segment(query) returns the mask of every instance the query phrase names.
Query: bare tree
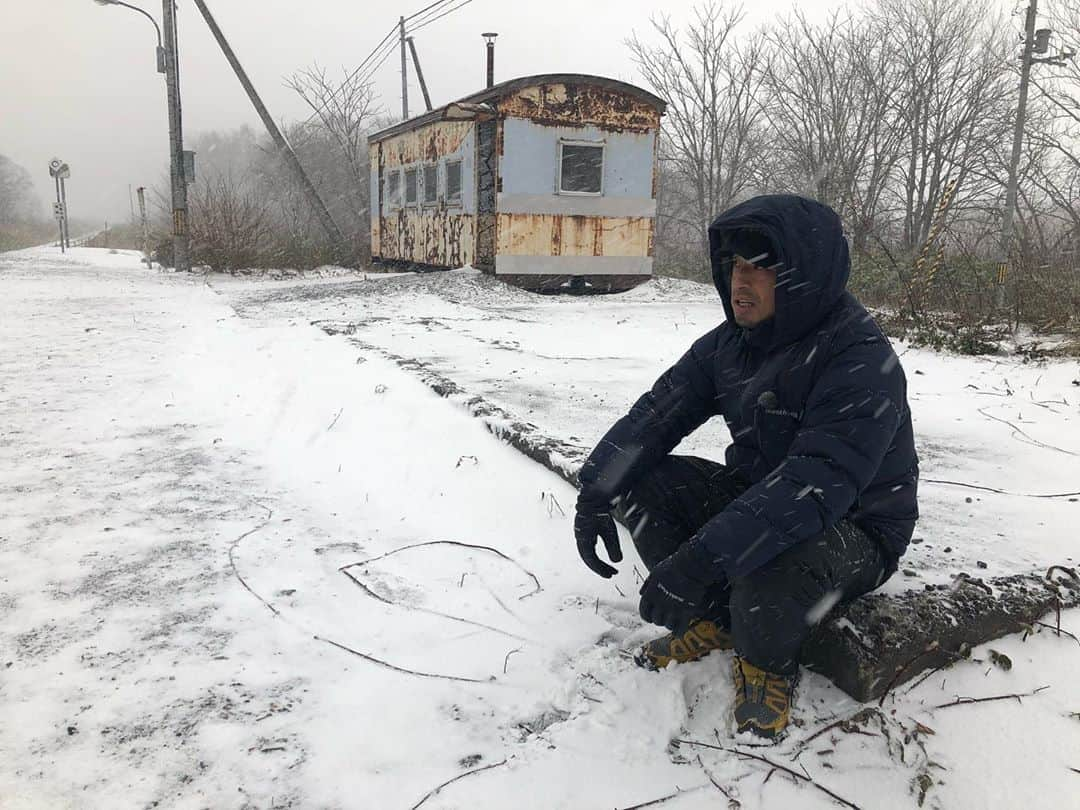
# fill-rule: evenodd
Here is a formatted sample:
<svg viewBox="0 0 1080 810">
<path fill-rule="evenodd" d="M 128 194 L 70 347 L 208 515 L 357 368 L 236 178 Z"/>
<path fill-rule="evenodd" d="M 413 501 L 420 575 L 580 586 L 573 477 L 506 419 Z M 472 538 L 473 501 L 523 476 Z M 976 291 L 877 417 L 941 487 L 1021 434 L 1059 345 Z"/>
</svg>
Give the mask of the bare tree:
<svg viewBox="0 0 1080 810">
<path fill-rule="evenodd" d="M 381 105 L 377 104 L 372 81 L 361 76 L 345 73 L 342 82 L 336 83 L 328 77 L 326 69 L 316 63 L 312 67 L 297 72 L 286 82 L 313 111 L 313 116 L 339 147 L 358 184 L 365 182 L 368 162 L 367 137 L 375 121 L 382 113 Z"/>
<path fill-rule="evenodd" d="M 40 214 L 40 201 L 34 193 L 31 176 L 25 168 L 3 155 L 0 155 L 0 223 L 9 224 L 39 219 Z"/>
<path fill-rule="evenodd" d="M 265 266 L 265 257 L 273 240 L 273 227 L 267 200 L 248 174 L 235 175 L 230 170 L 209 176 L 204 174 L 191 191 L 189 196 L 192 255 L 196 263 L 208 265 L 219 271 L 235 272 L 240 269 Z"/>
<path fill-rule="evenodd" d="M 908 127 L 899 102 L 903 78 L 888 47 L 888 41 L 876 21 L 837 10 L 821 24 L 813 24 L 799 11 L 768 29 L 766 35 L 769 51 L 763 74 L 773 162 L 773 188 L 800 192 L 830 205 L 840 213 L 852 235 L 855 253 L 864 252 L 870 231 L 874 228 L 882 196 L 899 162 Z"/>
<path fill-rule="evenodd" d="M 998 200 L 1003 190 L 1004 158 L 1001 145 L 1007 142 L 1015 106 L 1015 86 L 1006 67 L 1012 53 L 1007 26 L 1002 25 L 987 0 L 878 0 L 871 13 L 888 39 L 890 51 L 902 72 L 903 80 L 898 98 L 899 112 L 907 123 L 907 140 L 896 183 L 890 190 L 891 203 L 899 226 L 901 247 L 908 252 L 916 251 L 927 241 L 945 188 L 953 181 L 958 190 L 951 200 L 949 220 L 969 209 L 982 216 L 989 199 Z"/>
<path fill-rule="evenodd" d="M 761 140 L 760 109 L 758 96 L 760 47 L 757 37 L 736 45 L 733 34 L 743 17 L 741 9 L 712 0 L 695 10 L 693 22 L 681 33 L 666 16 L 653 18 L 652 26 L 659 43 L 652 45 L 635 34 L 626 42 L 645 82 L 669 103 L 660 148 L 663 181 L 659 217 L 668 221 L 657 227 L 667 236 L 691 239 L 698 247 L 696 261 L 703 269 L 707 263 L 707 227 L 712 217 L 755 187 L 763 167 L 758 160 Z"/>
</svg>

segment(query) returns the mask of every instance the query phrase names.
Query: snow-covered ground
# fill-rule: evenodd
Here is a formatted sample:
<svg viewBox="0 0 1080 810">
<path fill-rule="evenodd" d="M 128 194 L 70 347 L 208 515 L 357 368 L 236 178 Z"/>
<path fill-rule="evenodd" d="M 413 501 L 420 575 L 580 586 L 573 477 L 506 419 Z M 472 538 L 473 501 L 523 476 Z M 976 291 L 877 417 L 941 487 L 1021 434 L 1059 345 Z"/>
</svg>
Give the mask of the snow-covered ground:
<svg viewBox="0 0 1080 810">
<path fill-rule="evenodd" d="M 36 249 L 0 258 L 0 808 L 627 808 L 670 796 L 663 808 L 836 806 L 825 792 L 751 756 L 761 756 L 866 809 L 927 807 L 1076 807 L 1080 783 L 1080 643 L 1045 630 L 979 647 L 972 658 L 888 697 L 881 708 L 856 704 L 816 674 L 804 674 L 792 734 L 776 748 L 752 748 L 731 737 L 729 655 L 657 674 L 639 671 L 620 652 L 654 633 L 637 619 L 633 549 L 613 582 L 597 579 L 578 562 L 570 537 L 571 487 L 490 436 L 481 425 L 382 356 L 321 332 L 311 321 L 354 322 L 363 341 L 391 354 L 420 358 L 462 385 L 561 437 L 587 446 L 720 311 L 711 292 L 668 281 L 608 299 L 538 299 L 469 273 L 287 282 L 204 280 L 146 270 L 130 252 Z M 1078 364 L 947 358 L 912 350 L 905 354 L 926 476 L 1035 495 L 1080 490 Z M 999 494 L 926 483 L 922 524 L 905 585 L 963 570 L 992 574 L 1075 562 L 1076 501 Z M 717 429 L 694 436 L 687 450 L 718 458 L 724 437 Z M 959 699 L 1034 692 L 1033 697 L 933 708 Z M 1080 616 L 1067 611 L 1061 629 L 1080 635 Z M 1012 660 L 1008 670 L 991 663 L 991 648 Z"/>
</svg>

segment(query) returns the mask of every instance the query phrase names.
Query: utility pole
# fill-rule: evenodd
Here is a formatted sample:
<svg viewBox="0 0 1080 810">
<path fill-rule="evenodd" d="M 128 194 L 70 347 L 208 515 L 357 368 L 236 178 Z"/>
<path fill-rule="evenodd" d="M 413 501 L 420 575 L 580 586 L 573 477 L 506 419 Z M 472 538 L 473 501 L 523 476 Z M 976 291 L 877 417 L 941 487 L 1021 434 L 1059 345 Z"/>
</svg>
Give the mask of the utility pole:
<svg viewBox="0 0 1080 810">
<path fill-rule="evenodd" d="M 1001 243 L 1003 270 L 1008 267 L 1012 254 L 1013 221 L 1016 207 L 1018 188 L 1018 169 L 1022 148 L 1033 49 L 1035 44 L 1035 26 L 1038 0 L 1030 0 L 1026 15 L 1025 23 L 1024 46 L 1021 59 L 1020 91 L 1009 170 L 1005 204 L 1002 220 Z M 997 297 L 999 306 L 1003 304 L 1005 272 L 999 272 Z"/>
<path fill-rule="evenodd" d="M 402 98 L 402 112 L 403 120 L 407 120 L 409 116 L 407 74 L 406 38 L 405 19 L 403 15 L 399 19 L 400 59 L 401 66 Z"/>
<path fill-rule="evenodd" d="M 418 57 L 417 51 L 412 37 L 407 37 L 407 42 L 411 53 L 419 84 L 424 97 L 426 109 L 429 113 L 432 109 L 431 101 Z"/>
<path fill-rule="evenodd" d="M 145 196 L 145 187 L 140 186 L 137 190 L 139 205 L 141 225 L 143 251 L 148 268 L 152 267 L 149 248 L 149 228 L 146 209 Z"/>
<path fill-rule="evenodd" d="M 183 153 L 182 120 L 179 74 L 177 35 L 174 0 L 163 0 L 163 25 L 166 56 L 165 60 L 170 136 L 170 164 L 173 234 L 173 262 L 176 272 L 186 272 L 190 271 L 188 221 L 187 184 L 183 169 Z"/>
<path fill-rule="evenodd" d="M 347 251 L 346 240 L 305 172 L 296 155 L 269 113 L 217 23 L 203 0 L 194 0 L 195 3 L 243 87 L 275 144 L 294 173 L 321 223 L 326 232 L 339 251 Z"/>
</svg>

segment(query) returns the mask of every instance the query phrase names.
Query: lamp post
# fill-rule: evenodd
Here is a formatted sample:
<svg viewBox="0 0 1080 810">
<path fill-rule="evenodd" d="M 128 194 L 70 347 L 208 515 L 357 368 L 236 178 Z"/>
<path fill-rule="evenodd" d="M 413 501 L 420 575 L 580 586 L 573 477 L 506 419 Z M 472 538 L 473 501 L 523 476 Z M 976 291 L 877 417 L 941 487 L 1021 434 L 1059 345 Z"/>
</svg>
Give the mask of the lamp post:
<svg viewBox="0 0 1080 810">
<path fill-rule="evenodd" d="M 120 6 L 136 11 L 151 21 L 158 35 L 157 70 L 165 75 L 167 90 L 170 148 L 170 166 L 173 232 L 173 261 L 176 271 L 185 272 L 190 269 L 188 245 L 187 202 L 187 183 L 184 169 L 181 102 L 180 97 L 178 56 L 175 14 L 175 0 L 163 0 L 163 14 L 164 36 L 156 20 L 144 10 L 121 0 L 93 0 L 101 6 Z"/>
</svg>

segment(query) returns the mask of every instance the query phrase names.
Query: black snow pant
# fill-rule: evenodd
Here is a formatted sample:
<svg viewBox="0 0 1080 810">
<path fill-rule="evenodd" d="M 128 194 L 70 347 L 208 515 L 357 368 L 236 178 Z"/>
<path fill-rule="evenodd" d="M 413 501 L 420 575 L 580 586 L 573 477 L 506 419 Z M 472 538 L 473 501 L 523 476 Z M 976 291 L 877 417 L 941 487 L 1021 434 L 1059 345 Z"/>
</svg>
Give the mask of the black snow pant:
<svg viewBox="0 0 1080 810">
<path fill-rule="evenodd" d="M 878 587 L 884 579 L 888 565 L 886 554 L 878 542 L 850 521 L 843 520 L 823 534 L 793 546 L 746 576 L 719 580 L 709 591 L 705 618 L 715 620 L 731 632 L 737 653 L 755 666 L 775 674 L 790 676 L 797 673 L 801 648 L 813 628 L 836 604 L 849 601 Z M 650 570 L 698 532 L 709 519 L 723 510 L 749 486 L 749 482 L 724 465 L 694 457 L 671 455 L 628 493 L 617 514 L 630 530 L 640 557 Z"/>
</svg>

